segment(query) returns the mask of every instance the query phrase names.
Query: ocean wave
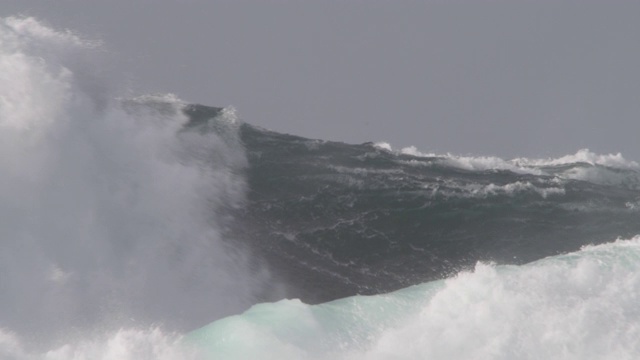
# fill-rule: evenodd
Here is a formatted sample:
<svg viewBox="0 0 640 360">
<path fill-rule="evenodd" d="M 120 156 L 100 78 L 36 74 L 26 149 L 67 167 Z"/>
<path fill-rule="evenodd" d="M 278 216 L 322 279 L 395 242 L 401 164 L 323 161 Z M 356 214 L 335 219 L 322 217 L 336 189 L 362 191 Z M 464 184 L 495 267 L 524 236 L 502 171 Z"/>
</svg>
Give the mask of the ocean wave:
<svg viewBox="0 0 640 360">
<path fill-rule="evenodd" d="M 21 359 L 177 359 L 203 358 L 386 359 L 467 359 L 486 358 L 635 359 L 640 354 L 637 305 L 640 292 L 640 258 L 639 165 L 617 154 L 599 155 L 586 150 L 554 159 L 502 159 L 498 157 L 423 153 L 412 147 L 396 151 L 387 143 L 348 144 L 273 132 L 240 121 L 234 109 L 191 104 L 170 93 L 124 98 L 98 69 L 102 46 L 71 32 L 53 30 L 33 18 L 0 19 L 0 240 L 3 246 L 0 256 L 0 357 Z M 189 334 L 185 331 L 218 319 L 210 325 Z"/>
<path fill-rule="evenodd" d="M 640 329 L 637 325 L 640 315 L 636 309 L 640 294 L 640 237 L 594 246 L 588 246 L 577 252 L 548 258 L 523 266 L 501 266 L 479 263 L 474 270 L 461 273 L 448 279 L 424 284 L 388 294 L 365 297 L 354 297 L 314 306 L 291 300 L 255 306 L 243 314 L 220 320 L 188 335 L 188 339 L 201 347 L 211 356 L 223 355 L 228 359 L 253 358 L 338 359 L 476 359 L 480 358 L 495 359 L 632 359 L 640 355 Z"/>
</svg>

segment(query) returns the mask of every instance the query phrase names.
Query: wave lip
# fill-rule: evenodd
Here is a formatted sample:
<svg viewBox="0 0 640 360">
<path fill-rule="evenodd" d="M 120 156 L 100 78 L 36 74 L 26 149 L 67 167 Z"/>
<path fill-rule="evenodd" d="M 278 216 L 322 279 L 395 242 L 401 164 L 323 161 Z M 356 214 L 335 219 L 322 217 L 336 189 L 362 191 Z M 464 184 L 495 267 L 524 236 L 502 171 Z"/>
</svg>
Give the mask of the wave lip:
<svg viewBox="0 0 640 360">
<path fill-rule="evenodd" d="M 257 305 L 243 314 L 220 320 L 188 335 L 187 339 L 212 355 L 223 355 L 228 359 L 253 357 L 311 359 L 479 359 L 536 359 L 543 358 L 566 359 L 631 359 L 640 355 L 640 348 L 637 303 L 640 298 L 640 237 L 594 246 L 588 246 L 577 252 L 546 258 L 524 266 L 500 266 L 478 263 L 473 271 L 464 272 L 448 279 L 427 283 L 388 294 L 367 297 L 359 296 L 318 305 L 306 305 L 296 300 Z"/>
<path fill-rule="evenodd" d="M 597 154 L 585 149 L 578 150 L 575 154 L 562 156 L 557 158 L 540 159 L 518 158 L 507 160 L 498 157 L 488 156 L 463 156 L 448 154 L 423 153 L 413 146 L 401 149 L 398 153 L 415 157 L 429 159 L 425 161 L 410 160 L 411 164 L 427 166 L 440 165 L 471 171 L 508 171 L 519 174 L 525 174 L 555 176 L 565 179 L 586 181 L 601 185 L 624 186 L 640 190 L 640 164 L 626 159 L 620 153 L 614 154 Z M 374 146 L 387 151 L 394 151 L 388 143 L 378 143 Z"/>
<path fill-rule="evenodd" d="M 541 159 L 521 158 L 515 158 L 508 161 L 498 157 L 490 157 L 482 156 L 478 157 L 470 156 L 461 156 L 450 154 L 422 153 L 414 146 L 401 148 L 400 153 L 413 156 L 439 159 L 450 165 L 462 168 L 468 170 L 510 170 L 516 172 L 527 172 L 532 171 L 536 174 L 541 174 L 534 168 L 557 167 L 568 165 L 584 164 L 594 166 L 601 166 L 615 169 L 640 170 L 640 165 L 634 161 L 626 160 L 621 153 L 601 155 L 592 152 L 588 149 L 582 149 L 571 155 L 566 155 L 556 158 Z M 376 146 L 389 151 L 393 151 L 390 145 L 386 143 L 377 143 Z"/>
</svg>

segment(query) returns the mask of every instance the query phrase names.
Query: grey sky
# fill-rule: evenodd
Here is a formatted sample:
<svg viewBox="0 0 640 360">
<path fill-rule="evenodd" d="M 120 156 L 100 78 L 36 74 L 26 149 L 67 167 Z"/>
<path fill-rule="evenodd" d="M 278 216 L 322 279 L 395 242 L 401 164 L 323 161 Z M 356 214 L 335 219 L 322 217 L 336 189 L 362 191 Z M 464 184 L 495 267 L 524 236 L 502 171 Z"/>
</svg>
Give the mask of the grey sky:
<svg viewBox="0 0 640 360">
<path fill-rule="evenodd" d="M 636 1 L 272 1 L 176 1 L 165 0 L 143 1 L 1 0 L 0 17 L 20 13 L 36 16 L 57 28 L 70 28 L 90 38 L 102 39 L 119 60 L 117 66 L 137 92 L 173 92 L 185 100 L 208 105 L 234 105 L 245 121 L 275 130 L 310 137 L 353 142 L 386 140 L 397 147 L 413 145 L 424 151 L 503 156 L 552 156 L 568 154 L 585 147 L 600 153 L 621 152 L 629 159 L 640 161 L 640 2 Z"/>
</svg>

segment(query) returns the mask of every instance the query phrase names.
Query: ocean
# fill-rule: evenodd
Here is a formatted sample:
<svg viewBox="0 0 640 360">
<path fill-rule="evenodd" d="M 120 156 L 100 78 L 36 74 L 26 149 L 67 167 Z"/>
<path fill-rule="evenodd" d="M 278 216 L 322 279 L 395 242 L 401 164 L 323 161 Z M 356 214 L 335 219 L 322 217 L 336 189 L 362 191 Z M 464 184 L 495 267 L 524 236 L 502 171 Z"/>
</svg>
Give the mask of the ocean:
<svg viewBox="0 0 640 360">
<path fill-rule="evenodd" d="M 104 53 L 102 45 L 68 31 L 55 30 L 32 18 L 12 17 L 0 19 L 0 299 L 0 359 L 624 359 L 638 359 L 640 347 L 640 164 L 617 154 L 596 154 L 584 148 L 566 156 L 542 159 L 426 153 L 415 147 L 395 148 L 385 142 L 354 144 L 306 138 L 267 130 L 241 120 L 234 109 L 191 104 L 170 94 L 130 96 L 99 71 Z"/>
</svg>

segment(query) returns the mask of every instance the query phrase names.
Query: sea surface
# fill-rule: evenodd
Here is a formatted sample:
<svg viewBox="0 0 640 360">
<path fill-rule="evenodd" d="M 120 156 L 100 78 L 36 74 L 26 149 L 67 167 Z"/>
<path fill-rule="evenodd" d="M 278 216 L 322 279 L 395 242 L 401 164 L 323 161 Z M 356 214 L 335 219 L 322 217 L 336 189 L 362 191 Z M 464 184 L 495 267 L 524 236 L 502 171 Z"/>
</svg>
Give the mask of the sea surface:
<svg viewBox="0 0 640 360">
<path fill-rule="evenodd" d="M 103 72 L 104 46 L 72 32 L 53 29 L 31 17 L 0 18 L 0 359 L 572 359 L 639 359 L 640 347 L 640 165 L 620 154 L 597 154 L 582 148 L 568 155 L 542 159 L 427 153 L 415 147 L 395 148 L 384 142 L 350 144 L 277 133 L 240 120 L 235 109 L 190 104 L 171 94 L 133 96 Z"/>
</svg>

